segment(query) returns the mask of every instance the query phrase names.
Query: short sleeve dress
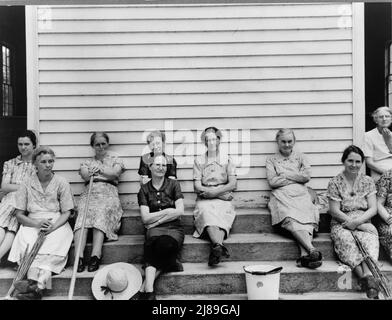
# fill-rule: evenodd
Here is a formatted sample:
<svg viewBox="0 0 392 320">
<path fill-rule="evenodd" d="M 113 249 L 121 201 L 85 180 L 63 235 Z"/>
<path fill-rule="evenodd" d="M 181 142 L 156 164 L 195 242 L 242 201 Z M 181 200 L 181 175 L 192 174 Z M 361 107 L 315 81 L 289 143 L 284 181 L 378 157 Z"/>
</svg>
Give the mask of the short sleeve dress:
<svg viewBox="0 0 392 320">
<path fill-rule="evenodd" d="M 384 170 L 386 171 L 392 169 L 392 154 L 390 153 L 382 135 L 377 128 L 375 128 L 365 133 L 364 140 L 363 150 L 365 157 L 369 157 L 373 158 L 374 162 Z M 375 171 L 371 170 L 371 176 L 376 182 L 381 175 Z"/>
<path fill-rule="evenodd" d="M 290 231 L 306 231 L 310 234 L 318 230 L 319 216 L 318 208 L 312 202 L 311 196 L 308 191 L 306 185 L 284 178 L 284 173 L 294 173 L 305 178 L 310 180 L 310 166 L 303 154 L 299 152 L 292 152 L 289 156 L 285 157 L 279 153 L 268 157 L 266 161 L 267 179 L 272 189 L 268 206 L 271 213 L 272 225 L 276 225 L 280 223 L 282 227 Z"/>
<path fill-rule="evenodd" d="M 231 192 L 225 194 L 224 197 L 217 199 L 203 199 L 198 194 L 194 211 L 194 219 L 195 231 L 193 235 L 194 237 L 198 238 L 202 236 L 205 228 L 208 226 L 216 226 L 225 231 L 225 239 L 229 236 L 230 231 L 236 215 L 234 207 L 231 201 L 233 197 Z M 236 176 L 236 168 L 231 158 L 227 155 L 221 155 L 215 159 L 208 159 L 206 153 L 195 158 L 193 170 L 193 176 L 194 180 L 200 180 L 203 186 L 216 187 L 223 184 L 227 184 L 230 176 Z"/>
<path fill-rule="evenodd" d="M 138 195 L 138 200 L 139 206 L 148 206 L 151 212 L 155 212 L 170 208 L 175 208 L 175 203 L 178 199 L 182 199 L 184 198 L 178 181 L 166 178 L 159 190 L 155 189 L 151 180 L 145 184 L 141 186 Z M 179 253 L 182 247 L 184 240 L 184 231 L 181 219 L 181 216 L 175 220 L 166 222 L 146 230 L 145 235 L 145 248 L 144 252 L 150 252 L 149 247 L 151 247 L 155 239 L 161 236 L 169 236 L 177 241 L 177 252 Z M 161 262 L 156 261 L 156 257 L 150 257 L 145 255 L 145 261 L 149 264 L 159 267 Z"/>
<path fill-rule="evenodd" d="M 85 228 L 95 228 L 102 231 L 105 235 L 108 241 L 114 241 L 119 239 L 117 233 L 121 225 L 121 219 L 123 212 L 119 197 L 117 186 L 119 182 L 118 179 L 112 180 L 108 180 L 106 177 L 98 175 L 94 180 L 89 202 L 86 220 L 85 224 Z M 117 154 L 108 151 L 107 153 L 102 161 L 94 158 L 86 160 L 81 164 L 81 168 L 84 167 L 88 168 L 94 164 L 102 165 L 112 168 L 115 166 L 120 166 L 122 171 L 124 171 L 124 164 Z M 87 200 L 88 188 L 86 184 L 86 188 L 80 196 L 78 203 L 78 216 L 75 224 L 74 231 L 80 229 L 82 221 L 82 214 L 84 211 Z"/>
<path fill-rule="evenodd" d="M 377 197 L 384 198 L 385 200 L 384 206 L 388 213 L 392 216 L 392 170 L 388 170 L 388 171 L 384 173 L 376 183 Z M 389 256 L 392 260 L 392 225 L 389 225 L 385 222 L 379 217 L 375 219 L 376 223 L 375 224 L 379 233 L 379 240 L 385 251 Z"/>
<path fill-rule="evenodd" d="M 342 172 L 331 179 L 328 185 L 327 193 L 329 198 L 340 203 L 340 210 L 348 216 L 354 218 L 363 215 L 368 208 L 367 197 L 376 193 L 376 188 L 373 179 L 361 173 L 358 175 L 354 183 L 352 193 L 348 187 L 348 183 Z M 343 263 L 348 265 L 353 269 L 365 260 L 357 245 L 352 235 L 352 231 L 343 227 L 337 220 L 331 219 L 331 230 L 330 234 L 334 244 L 335 251 L 339 258 Z M 353 231 L 369 254 L 373 259 L 377 261 L 379 252 L 379 241 L 376 228 L 373 225 L 375 234 L 357 230 Z"/>
<path fill-rule="evenodd" d="M 74 201 L 70 186 L 66 179 L 55 174 L 47 187 L 44 191 L 36 174 L 22 184 L 15 197 L 16 208 L 28 212 L 28 216 L 33 219 L 51 219 L 53 223 L 59 218 L 62 213 L 74 209 Z M 64 268 L 67 262 L 68 252 L 73 240 L 73 235 L 71 226 L 67 223 L 47 235 L 38 253 L 31 266 L 32 267 L 48 270 L 55 273 L 60 273 Z M 38 228 L 23 226 L 21 225 L 17 233 L 9 254 L 9 261 L 20 263 L 20 259 L 27 247 L 32 248 L 38 236 L 39 230 Z"/>
<path fill-rule="evenodd" d="M 35 171 L 34 165 L 30 162 L 26 162 L 22 161 L 21 156 L 17 157 L 5 162 L 3 166 L 3 171 L 2 182 L 9 184 L 21 184 L 25 180 L 29 178 Z M 15 209 L 15 197 L 16 191 L 6 194 L 2 199 L 0 205 L 0 227 L 9 231 L 17 232 L 19 225 L 15 215 L 13 214 Z"/>
</svg>

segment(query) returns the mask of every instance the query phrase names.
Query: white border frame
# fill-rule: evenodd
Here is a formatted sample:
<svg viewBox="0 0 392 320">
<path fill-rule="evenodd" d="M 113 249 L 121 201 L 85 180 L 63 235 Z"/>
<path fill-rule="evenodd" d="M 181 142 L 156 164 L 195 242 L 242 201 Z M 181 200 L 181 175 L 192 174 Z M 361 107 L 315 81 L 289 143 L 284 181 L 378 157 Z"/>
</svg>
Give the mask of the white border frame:
<svg viewBox="0 0 392 320">
<path fill-rule="evenodd" d="M 39 111 L 39 82 L 38 59 L 38 37 L 37 14 L 37 6 L 26 6 L 25 9 L 26 41 L 26 74 L 27 96 L 27 129 L 34 130 L 38 137 L 40 132 L 39 119 L 40 114 Z"/>
</svg>

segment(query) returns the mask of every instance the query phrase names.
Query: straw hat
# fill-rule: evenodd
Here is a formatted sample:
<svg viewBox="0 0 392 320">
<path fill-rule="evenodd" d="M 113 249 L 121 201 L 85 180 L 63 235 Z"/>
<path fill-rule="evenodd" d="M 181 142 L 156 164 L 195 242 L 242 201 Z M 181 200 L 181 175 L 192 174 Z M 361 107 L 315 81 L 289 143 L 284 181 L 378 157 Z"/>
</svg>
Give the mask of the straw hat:
<svg viewBox="0 0 392 320">
<path fill-rule="evenodd" d="M 140 288 L 142 284 L 142 276 L 139 270 L 131 264 L 120 262 L 108 265 L 104 267 L 95 274 L 92 283 L 92 290 L 94 297 L 98 300 L 129 300 Z"/>
</svg>

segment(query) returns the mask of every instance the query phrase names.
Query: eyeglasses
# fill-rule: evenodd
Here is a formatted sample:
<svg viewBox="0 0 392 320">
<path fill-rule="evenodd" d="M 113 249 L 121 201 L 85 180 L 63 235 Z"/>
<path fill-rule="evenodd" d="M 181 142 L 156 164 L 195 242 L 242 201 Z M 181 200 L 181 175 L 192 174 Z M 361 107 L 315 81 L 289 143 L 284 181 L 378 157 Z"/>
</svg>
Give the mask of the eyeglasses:
<svg viewBox="0 0 392 320">
<path fill-rule="evenodd" d="M 392 117 L 391 115 L 381 115 L 376 117 L 379 119 L 388 119 Z"/>
<path fill-rule="evenodd" d="M 153 164 L 157 167 L 167 167 L 167 164 Z"/>
</svg>

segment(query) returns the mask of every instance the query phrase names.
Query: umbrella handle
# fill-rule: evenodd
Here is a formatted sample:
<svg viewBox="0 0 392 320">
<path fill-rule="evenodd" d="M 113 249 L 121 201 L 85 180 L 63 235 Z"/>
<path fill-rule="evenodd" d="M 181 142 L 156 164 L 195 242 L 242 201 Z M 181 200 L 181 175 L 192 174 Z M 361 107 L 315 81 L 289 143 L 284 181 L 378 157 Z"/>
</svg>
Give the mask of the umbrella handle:
<svg viewBox="0 0 392 320">
<path fill-rule="evenodd" d="M 76 276 L 78 264 L 81 248 L 82 241 L 85 225 L 87 213 L 93 182 L 93 176 L 91 176 L 90 179 L 89 183 L 89 187 L 87 196 L 87 200 L 85 206 L 82 218 L 82 222 L 81 227 L 80 236 L 79 238 L 80 240 L 76 249 L 75 258 L 73 267 L 73 271 L 68 295 L 68 300 L 72 300 L 76 280 Z"/>
</svg>

